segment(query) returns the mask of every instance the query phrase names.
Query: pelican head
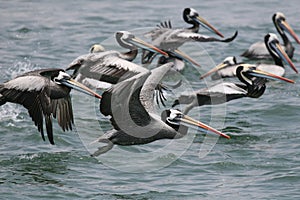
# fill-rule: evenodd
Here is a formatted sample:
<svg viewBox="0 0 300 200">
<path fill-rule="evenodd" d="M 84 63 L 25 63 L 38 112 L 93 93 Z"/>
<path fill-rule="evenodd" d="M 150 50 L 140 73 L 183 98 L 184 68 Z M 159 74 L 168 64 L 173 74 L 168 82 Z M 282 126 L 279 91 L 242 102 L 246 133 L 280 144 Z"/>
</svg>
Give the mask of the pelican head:
<svg viewBox="0 0 300 200">
<path fill-rule="evenodd" d="M 118 31 L 117 33 L 116 31 L 115 37 L 120 46 L 124 47 L 125 48 L 130 49 L 132 50 L 137 48 L 138 47 L 152 52 L 161 54 L 165 56 L 169 56 L 168 55 L 167 53 L 152 45 L 135 36 L 131 33 L 127 31 Z"/>
<path fill-rule="evenodd" d="M 286 82 L 290 83 L 294 83 L 294 81 L 290 79 L 283 77 L 267 72 L 260 70 L 255 67 L 255 65 L 247 64 L 241 64 L 241 65 L 237 67 L 236 72 L 237 76 L 240 80 L 241 81 L 247 84 L 253 85 L 253 83 L 252 78 L 255 77 L 263 78 L 271 80 L 277 80 Z"/>
<path fill-rule="evenodd" d="M 299 44 L 300 44 L 300 40 L 292 28 L 288 23 L 284 14 L 280 12 L 276 12 L 273 16 L 272 19 L 275 26 L 279 33 L 282 35 L 284 31 L 286 32 L 293 37 L 295 41 Z"/>
<path fill-rule="evenodd" d="M 183 12 L 183 18 L 185 22 L 190 23 L 191 23 L 191 24 L 195 22 L 195 21 L 197 22 L 199 22 L 195 20 L 198 16 L 199 18 L 199 14 L 195 9 L 191 8 L 185 8 Z"/>
<path fill-rule="evenodd" d="M 91 53 L 95 53 L 104 52 L 105 50 L 105 48 L 100 44 L 95 44 L 93 45 L 92 45 L 89 51 Z"/>
<path fill-rule="evenodd" d="M 227 135 L 207 125 L 188 116 L 184 114 L 180 111 L 175 109 L 168 109 L 170 110 L 165 110 L 162 114 L 162 120 L 165 121 L 170 126 L 175 129 L 176 128 L 177 128 L 181 125 L 198 130 L 199 129 L 212 132 L 217 134 L 228 139 L 230 139 L 230 136 Z"/>
<path fill-rule="evenodd" d="M 102 97 L 92 90 L 84 85 L 78 82 L 71 78 L 71 76 L 63 71 L 59 71 L 59 74 L 55 77 L 53 79 L 54 82 L 59 85 L 63 85 L 69 88 L 71 88 L 94 97 L 101 99 Z"/>
<path fill-rule="evenodd" d="M 219 64 L 215 67 L 206 73 L 201 76 L 200 75 L 200 79 L 202 79 L 218 71 L 219 70 L 220 70 L 227 67 L 232 66 L 237 64 L 236 57 L 234 56 L 228 56 L 230 57 L 226 57 L 223 61 L 223 62 Z"/>
<path fill-rule="evenodd" d="M 283 49 L 280 44 L 277 36 L 273 33 L 268 33 L 265 37 L 265 44 L 270 53 L 275 60 L 277 59 L 281 59 L 282 60 L 287 64 L 297 73 L 298 73 L 298 71 L 293 63 L 289 57 Z"/>
<path fill-rule="evenodd" d="M 224 64 L 233 65 L 237 64 L 236 57 L 234 56 L 228 56 L 230 57 L 226 57 L 223 62 Z"/>
<path fill-rule="evenodd" d="M 224 36 L 206 20 L 200 16 L 199 15 L 199 14 L 195 9 L 191 8 L 185 8 L 183 12 L 183 17 L 184 21 L 190 24 L 199 23 L 197 24 L 201 25 L 208 30 L 218 35 L 223 38 Z"/>
</svg>

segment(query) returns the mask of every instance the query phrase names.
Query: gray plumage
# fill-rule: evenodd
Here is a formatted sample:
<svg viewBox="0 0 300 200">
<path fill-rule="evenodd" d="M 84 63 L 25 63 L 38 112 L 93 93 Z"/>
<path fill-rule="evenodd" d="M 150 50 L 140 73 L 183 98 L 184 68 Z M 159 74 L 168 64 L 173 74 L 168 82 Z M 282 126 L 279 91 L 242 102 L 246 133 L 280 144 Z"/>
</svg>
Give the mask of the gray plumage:
<svg viewBox="0 0 300 200">
<path fill-rule="evenodd" d="M 161 116 L 157 115 L 153 106 L 154 96 L 154 91 L 157 85 L 168 71 L 170 70 L 173 64 L 169 63 L 150 71 L 134 76 L 115 85 L 103 93 L 103 97 L 100 104 L 100 110 L 103 115 L 107 116 L 111 116 L 110 121 L 114 128 L 114 130 L 107 132 L 96 141 L 100 142 L 107 143 L 107 146 L 102 147 L 91 155 L 96 156 L 104 153 L 112 148 L 114 144 L 123 145 L 136 145 L 149 143 L 161 139 L 172 139 L 182 137 L 182 134 L 161 120 Z"/>
</svg>

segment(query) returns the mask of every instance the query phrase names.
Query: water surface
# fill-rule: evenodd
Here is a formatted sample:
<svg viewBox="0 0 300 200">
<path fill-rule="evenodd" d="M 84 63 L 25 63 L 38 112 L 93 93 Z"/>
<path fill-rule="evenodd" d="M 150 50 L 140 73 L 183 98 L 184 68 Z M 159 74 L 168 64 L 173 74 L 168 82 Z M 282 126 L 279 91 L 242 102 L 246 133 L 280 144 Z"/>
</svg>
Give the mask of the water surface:
<svg viewBox="0 0 300 200">
<path fill-rule="evenodd" d="M 230 102 L 225 106 L 196 108 L 191 114 L 200 118 L 232 136 L 231 140 L 219 138 L 211 151 L 204 157 L 199 157 L 200 149 L 205 141 L 204 134 L 191 134 L 187 137 L 177 141 L 159 141 L 152 144 L 134 147 L 116 147 L 99 160 L 90 157 L 84 142 L 86 138 L 95 137 L 110 127 L 104 121 L 100 131 L 98 122 L 90 123 L 98 117 L 95 113 L 96 102 L 88 97 L 83 96 L 77 93 L 73 94 L 73 105 L 77 132 L 62 132 L 54 121 L 54 128 L 56 145 L 52 146 L 46 141 L 42 141 L 26 110 L 19 105 L 9 104 L 0 107 L 0 185 L 1 199 L 163 199 L 295 199 L 299 198 L 300 170 L 299 104 L 300 78 L 288 68 L 286 76 L 296 81 L 294 85 L 276 82 L 270 82 L 264 95 L 258 99 L 243 99 Z M 197 56 L 202 67 L 199 71 L 189 68 L 184 71 L 191 87 L 198 88 L 203 87 L 207 84 L 198 80 L 199 73 L 206 71 L 215 63 L 219 63 L 227 56 L 237 55 L 238 60 L 243 60 L 239 56 L 252 42 L 261 40 L 267 32 L 276 32 L 270 17 L 277 11 L 285 12 L 288 22 L 300 36 L 299 2 L 295 1 L 274 1 L 265 2 L 248 0 L 232 3 L 232 1 L 202 1 L 176 2 L 155 0 L 150 2 L 132 1 L 96 1 L 92 0 L 67 2 L 61 1 L 30 1 L 14 0 L 1 2 L 0 11 L 0 55 L 1 83 L 27 71 L 40 68 L 59 67 L 64 68 L 77 56 L 87 53 L 91 44 L 98 43 L 112 36 L 114 32 L 121 30 L 131 30 L 153 27 L 161 21 L 170 19 L 175 27 L 185 27 L 181 14 L 184 7 L 193 7 L 226 36 L 230 36 L 238 29 L 239 34 L 235 41 L 229 44 L 209 43 L 192 46 L 189 54 Z M 133 157 L 168 145 L 167 151 L 152 157 Z M 293 61 L 299 70 L 300 47 L 294 42 L 296 49 Z M 214 112 L 214 118 L 210 117 L 213 109 L 223 113 Z M 204 34 L 212 34 L 204 30 L 200 30 Z"/>
</svg>

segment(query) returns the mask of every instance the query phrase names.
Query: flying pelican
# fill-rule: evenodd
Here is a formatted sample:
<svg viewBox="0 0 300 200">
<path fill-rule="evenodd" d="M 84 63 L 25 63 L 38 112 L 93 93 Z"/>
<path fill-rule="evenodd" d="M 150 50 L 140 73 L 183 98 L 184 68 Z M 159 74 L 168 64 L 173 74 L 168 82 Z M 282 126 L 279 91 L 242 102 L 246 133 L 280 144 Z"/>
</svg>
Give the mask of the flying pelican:
<svg viewBox="0 0 300 200">
<path fill-rule="evenodd" d="M 278 38 L 275 34 L 271 33 L 270 33 L 265 36 L 265 45 L 267 48 L 275 63 L 276 64 L 272 64 L 258 63 L 253 65 L 255 65 L 257 69 L 268 72 L 274 74 L 278 76 L 284 76 L 285 72 L 285 69 L 282 60 L 286 63 L 297 73 L 298 73 L 298 71 L 293 63 L 285 52 L 284 52 L 279 43 Z M 218 79 L 228 77 L 232 77 L 236 76 L 236 69 L 239 64 L 234 60 L 229 57 L 229 62 L 224 61 L 224 62 L 218 65 L 200 77 L 200 79 L 202 79 L 214 73 L 215 73 L 212 78 L 214 79 Z"/>
<path fill-rule="evenodd" d="M 135 75 L 139 73 L 147 72 L 148 70 L 138 65 L 131 62 L 130 61 L 134 60 L 137 55 L 138 51 L 137 47 L 144 48 L 148 50 L 157 52 L 165 56 L 168 56 L 168 54 L 136 37 L 132 33 L 125 31 L 120 31 L 115 34 L 116 39 L 120 46 L 129 49 L 130 51 L 125 53 L 121 53 L 117 51 L 108 51 L 92 53 L 80 56 L 73 61 L 71 63 L 66 70 L 74 70 L 73 77 L 81 77 L 75 79 L 79 81 L 85 78 L 89 78 L 114 84 L 118 82 L 120 79 L 122 80 Z M 91 49 L 91 52 L 94 52 L 94 49 Z"/>
<path fill-rule="evenodd" d="M 294 81 L 277 75 L 262 71 L 258 69 L 253 65 L 249 64 L 240 64 L 236 69 L 236 74 L 238 78 L 242 83 L 237 83 L 223 82 L 208 88 L 201 89 L 190 94 L 185 94 L 181 95 L 178 99 L 174 101 L 173 107 L 179 104 L 189 104 L 185 107 L 184 114 L 188 113 L 193 107 L 205 105 L 211 105 L 220 104 L 236 99 L 243 98 L 241 97 L 259 98 L 264 92 L 266 88 L 265 84 L 268 79 L 285 81 L 290 83 L 294 83 Z"/>
<path fill-rule="evenodd" d="M 170 51 L 187 61 L 190 61 L 190 58 L 186 58 L 184 54 L 178 49 L 181 46 L 186 42 L 196 41 L 201 42 L 230 42 L 235 39 L 238 33 L 237 32 L 230 38 L 224 39 L 220 39 L 212 37 L 207 36 L 197 33 L 199 29 L 199 25 L 201 25 L 210 31 L 218 35 L 223 38 L 224 36 L 216 29 L 203 18 L 199 16 L 198 12 L 191 8 L 186 8 L 183 13 L 183 17 L 186 22 L 194 25 L 189 28 L 181 28 L 173 29 L 170 22 L 166 22 L 162 23 L 155 29 L 146 33 L 145 32 L 145 37 L 151 38 L 153 45 L 165 51 Z M 152 62 L 156 55 L 154 52 L 150 52 L 146 50 L 143 50 L 142 59 L 143 64 Z M 177 50 L 177 52 L 174 51 Z"/>
<path fill-rule="evenodd" d="M 231 138 L 227 135 L 222 133 L 215 129 L 193 119 L 183 114 L 178 110 L 172 109 L 163 111 L 160 117 L 155 111 L 153 100 L 153 96 L 156 86 L 170 69 L 174 63 L 168 63 L 145 73 L 142 73 L 118 83 L 103 93 L 100 108 L 101 113 L 106 116 L 111 116 L 110 120 L 114 128 L 115 129 L 106 133 L 97 140 L 96 142 L 107 143 L 107 145 L 99 148 L 92 156 L 97 156 L 110 150 L 115 144 L 120 145 L 137 145 L 150 143 L 157 140 L 164 139 L 175 139 L 183 137 L 187 134 L 188 127 L 201 128 L 220 135 L 226 138 Z"/>
<path fill-rule="evenodd" d="M 298 44 L 300 44 L 300 41 L 298 37 L 294 31 L 288 23 L 284 14 L 280 12 L 278 12 L 273 15 L 272 20 L 275 26 L 283 41 L 283 45 L 282 47 L 290 58 L 293 58 L 294 48 L 292 44 L 285 33 L 286 32 L 291 35 Z M 262 59 L 271 58 L 271 57 L 263 42 L 257 42 L 253 44 L 252 44 L 249 49 L 244 52 L 241 56 L 243 56 L 252 59 Z"/>
<path fill-rule="evenodd" d="M 72 88 L 90 95 L 100 98 L 102 97 L 90 89 L 72 79 L 71 76 L 66 73 L 61 69 L 52 68 L 48 69 L 42 69 L 28 72 L 0 85 L 0 106 L 8 102 L 20 104 L 24 106 L 28 111 L 30 116 L 34 122 L 42 136 L 43 140 L 45 140 L 43 128 L 43 124 L 45 119 L 47 135 L 50 143 L 54 144 L 52 125 L 52 117 L 56 118 L 63 131 L 72 129 L 73 119 L 73 114 L 71 100 L 69 93 Z"/>
</svg>

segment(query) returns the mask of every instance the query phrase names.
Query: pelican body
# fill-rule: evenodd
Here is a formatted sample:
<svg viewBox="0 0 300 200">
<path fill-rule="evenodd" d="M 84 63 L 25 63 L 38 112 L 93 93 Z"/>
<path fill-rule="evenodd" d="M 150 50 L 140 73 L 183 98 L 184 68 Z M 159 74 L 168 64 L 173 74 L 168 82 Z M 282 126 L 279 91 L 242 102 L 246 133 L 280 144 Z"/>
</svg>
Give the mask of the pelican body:
<svg viewBox="0 0 300 200">
<path fill-rule="evenodd" d="M 298 73 L 298 71 L 295 66 L 291 60 L 281 47 L 279 43 L 278 38 L 275 34 L 271 33 L 270 33 L 265 36 L 265 45 L 267 48 L 274 61 L 274 64 L 270 64 L 262 63 L 253 64 L 257 69 L 268 72 L 274 74 L 278 76 L 284 76 L 285 74 L 285 68 L 283 63 L 285 63 L 289 66 L 297 73 Z M 212 75 L 212 79 L 214 80 L 222 78 L 234 77 L 238 74 L 236 74 L 236 70 L 240 63 L 237 63 L 235 57 L 227 57 L 224 61 L 200 77 L 200 79 L 202 79 L 210 75 Z"/>
<path fill-rule="evenodd" d="M 85 86 L 75 81 L 66 73 L 61 69 L 52 68 L 48 69 L 42 69 L 28 72 L 4 83 L 0 84 L 0 106 L 8 102 L 20 104 L 24 106 L 28 111 L 30 116 L 34 122 L 42 136 L 43 140 L 45 140 L 43 127 L 44 119 L 46 125 L 47 135 L 50 143 L 54 144 L 52 125 L 52 117 L 56 118 L 63 131 L 68 130 L 72 130 L 72 125 L 74 122 L 73 117 L 73 113 L 70 95 L 69 94 L 72 88 L 90 95 L 100 98 L 102 97 Z"/>
<path fill-rule="evenodd" d="M 110 119 L 114 129 L 106 133 L 97 140 L 98 142 L 107 143 L 107 145 L 98 149 L 92 156 L 97 156 L 106 152 L 112 148 L 114 144 L 121 145 L 138 145 L 145 144 L 162 139 L 175 139 L 183 137 L 187 133 L 188 127 L 202 128 L 209 131 L 223 136 L 224 137 L 229 138 L 230 137 L 214 129 L 183 114 L 180 111 L 172 109 L 163 111 L 160 117 L 156 114 L 153 102 L 154 98 L 154 91 L 157 85 L 168 71 L 170 70 L 173 64 L 172 63 L 168 63 L 145 73 L 142 73 L 118 83 L 103 93 L 103 97 L 100 104 L 100 110 L 103 115 L 112 117 Z"/>
<path fill-rule="evenodd" d="M 300 41 L 298 37 L 294 31 L 288 23 L 284 14 L 280 12 L 278 12 L 273 15 L 272 20 L 277 31 L 281 37 L 283 41 L 283 43 L 282 47 L 290 58 L 293 58 L 294 52 L 294 48 L 287 35 L 285 34 L 287 33 L 294 38 L 295 41 L 300 45 Z M 241 56 L 243 56 L 252 59 L 270 59 L 272 58 L 263 42 L 257 42 L 253 44 L 252 44 L 249 49 L 244 52 Z"/>
<path fill-rule="evenodd" d="M 173 107 L 179 104 L 189 104 L 185 107 L 184 114 L 188 113 L 193 107 L 207 105 L 212 105 L 221 104 L 235 99 L 244 98 L 242 97 L 259 98 L 265 92 L 266 86 L 265 84 L 268 79 L 276 80 L 280 80 L 291 83 L 295 83 L 292 80 L 266 72 L 259 70 L 254 66 L 249 64 L 240 64 L 236 69 L 236 74 L 241 83 L 222 82 L 209 88 L 204 88 L 189 94 L 184 94 L 178 97 L 178 99 L 174 101 Z"/>
</svg>

